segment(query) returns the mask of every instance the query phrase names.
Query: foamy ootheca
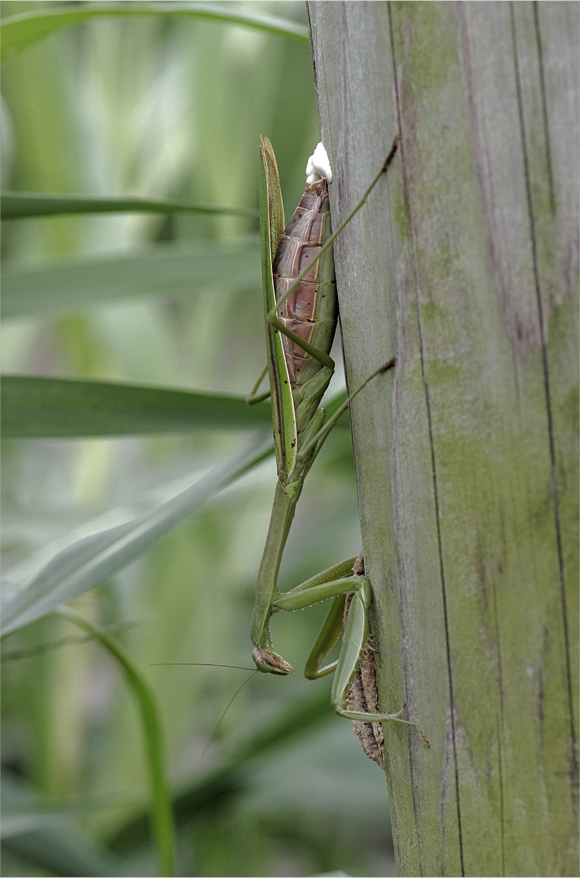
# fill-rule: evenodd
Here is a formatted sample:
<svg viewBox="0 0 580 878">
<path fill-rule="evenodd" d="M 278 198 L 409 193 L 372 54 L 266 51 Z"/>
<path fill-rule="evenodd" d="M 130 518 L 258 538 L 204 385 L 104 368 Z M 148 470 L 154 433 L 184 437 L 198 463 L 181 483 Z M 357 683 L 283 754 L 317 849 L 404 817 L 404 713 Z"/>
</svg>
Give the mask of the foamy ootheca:
<svg viewBox="0 0 580 878">
<path fill-rule="evenodd" d="M 309 184 L 314 183 L 322 179 L 326 179 L 331 184 L 333 177 L 331 165 L 324 145 L 320 142 L 317 146 L 313 154 L 308 160 L 306 168 L 307 182 Z"/>
</svg>

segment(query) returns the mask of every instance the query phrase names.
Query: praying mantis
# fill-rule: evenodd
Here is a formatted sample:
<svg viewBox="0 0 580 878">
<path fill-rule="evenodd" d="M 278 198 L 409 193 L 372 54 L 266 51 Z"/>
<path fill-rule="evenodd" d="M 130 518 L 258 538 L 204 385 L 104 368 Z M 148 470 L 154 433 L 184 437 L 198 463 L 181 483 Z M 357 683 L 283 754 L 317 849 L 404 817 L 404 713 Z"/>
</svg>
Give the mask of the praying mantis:
<svg viewBox="0 0 580 878">
<path fill-rule="evenodd" d="M 329 355 L 338 317 L 332 248 L 333 241 L 361 207 L 390 164 L 398 148 L 395 141 L 381 169 L 349 216 L 331 233 L 328 187 L 333 173 L 324 147 L 320 143 L 307 165 L 307 185 L 299 206 L 286 227 L 275 154 L 268 138 L 260 138 L 260 200 L 262 272 L 269 376 L 278 478 L 268 533 L 258 576 L 251 624 L 252 656 L 259 672 L 288 675 L 294 668 L 274 651 L 270 630 L 271 617 L 280 610 L 293 611 L 333 597 L 331 607 L 306 662 L 304 673 L 308 679 L 316 679 L 335 671 L 330 700 L 336 713 L 357 723 L 397 722 L 416 728 L 427 743 L 417 723 L 401 718 L 405 706 L 395 713 L 370 712 L 355 708 L 362 703 L 352 691 L 369 638 L 368 613 L 372 591 L 361 561 L 351 558 L 330 568 L 283 594 L 278 587 L 278 575 L 284 548 L 306 476 L 331 429 L 356 395 L 375 377 L 395 366 L 395 357 L 377 369 L 349 397 L 328 421 L 320 404 L 336 365 Z M 337 659 L 324 664 L 341 635 L 343 640 Z M 256 395 L 261 378 L 247 401 L 253 403 L 269 394 Z M 365 750 L 369 756 L 384 766 L 383 762 Z"/>
</svg>

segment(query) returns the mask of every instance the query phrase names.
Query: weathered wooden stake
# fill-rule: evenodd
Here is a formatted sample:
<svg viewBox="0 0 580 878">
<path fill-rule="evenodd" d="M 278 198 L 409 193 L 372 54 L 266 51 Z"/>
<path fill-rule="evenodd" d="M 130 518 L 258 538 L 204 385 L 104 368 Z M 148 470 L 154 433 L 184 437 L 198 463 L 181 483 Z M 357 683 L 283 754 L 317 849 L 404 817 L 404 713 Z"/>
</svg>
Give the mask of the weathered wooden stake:
<svg viewBox="0 0 580 878">
<path fill-rule="evenodd" d="M 378 361 L 398 357 L 392 398 L 377 381 L 354 402 L 352 418 L 366 566 L 374 591 L 373 631 L 381 706 L 407 704 L 408 716 L 420 724 L 432 747 L 394 723 L 384 727 L 388 779 L 396 850 L 401 875 L 577 875 L 578 597 L 578 3 L 325 3 L 311 2 L 309 8 L 322 137 L 336 174 L 331 193 L 333 223 L 341 221 L 383 160 L 397 130 L 401 148 L 388 176 L 334 247 L 348 383 L 354 388 Z"/>
</svg>

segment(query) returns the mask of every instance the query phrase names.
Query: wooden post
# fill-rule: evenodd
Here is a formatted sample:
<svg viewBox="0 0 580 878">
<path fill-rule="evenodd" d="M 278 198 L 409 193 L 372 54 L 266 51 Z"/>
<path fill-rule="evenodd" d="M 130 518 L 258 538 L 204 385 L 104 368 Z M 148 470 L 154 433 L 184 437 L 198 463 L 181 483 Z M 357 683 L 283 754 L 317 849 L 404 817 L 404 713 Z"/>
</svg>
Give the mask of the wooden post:
<svg viewBox="0 0 580 878">
<path fill-rule="evenodd" d="M 578 543 L 578 3 L 456 3 L 310 2 L 309 11 L 322 136 L 333 166 L 333 224 L 348 213 L 381 165 L 397 132 L 401 138 L 397 158 L 362 210 L 334 246 L 345 358 L 351 388 L 394 354 L 397 369 L 375 380 L 353 404 L 352 419 L 365 556 L 374 596 L 373 628 L 381 709 L 394 712 L 406 703 L 406 717 L 419 723 L 432 745 L 427 749 L 416 733 L 394 723 L 385 725 L 386 760 L 395 843 L 401 875 L 577 875 Z"/>
</svg>

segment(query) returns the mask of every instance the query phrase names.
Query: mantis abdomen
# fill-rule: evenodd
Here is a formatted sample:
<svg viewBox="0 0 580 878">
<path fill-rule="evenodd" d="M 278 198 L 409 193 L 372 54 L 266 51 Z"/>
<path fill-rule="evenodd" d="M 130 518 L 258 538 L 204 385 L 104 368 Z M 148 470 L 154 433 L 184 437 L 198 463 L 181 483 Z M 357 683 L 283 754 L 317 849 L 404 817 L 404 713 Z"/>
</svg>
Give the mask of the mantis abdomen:
<svg viewBox="0 0 580 878">
<path fill-rule="evenodd" d="M 276 301 L 281 299 L 302 271 L 317 254 L 331 234 L 329 201 L 327 181 L 323 179 L 307 185 L 299 205 L 284 230 L 274 259 L 273 270 Z M 332 248 L 329 248 L 314 265 L 280 308 L 279 317 L 286 327 L 327 355 L 330 350 L 335 332 L 338 314 Z M 320 362 L 308 354 L 293 340 L 283 335 L 283 341 L 290 383 L 293 391 L 302 387 L 316 375 L 322 367 Z"/>
</svg>

